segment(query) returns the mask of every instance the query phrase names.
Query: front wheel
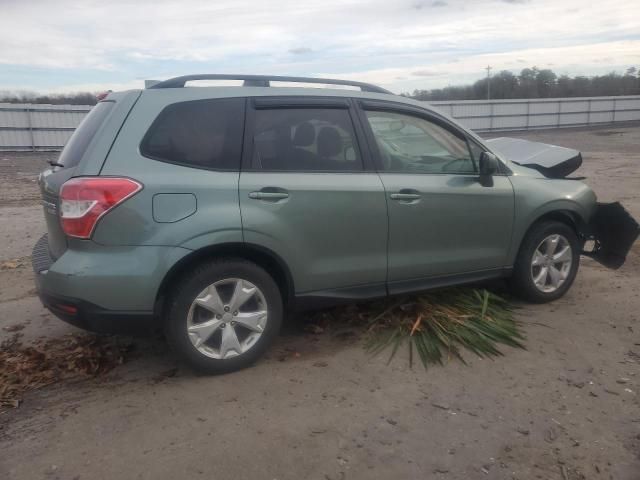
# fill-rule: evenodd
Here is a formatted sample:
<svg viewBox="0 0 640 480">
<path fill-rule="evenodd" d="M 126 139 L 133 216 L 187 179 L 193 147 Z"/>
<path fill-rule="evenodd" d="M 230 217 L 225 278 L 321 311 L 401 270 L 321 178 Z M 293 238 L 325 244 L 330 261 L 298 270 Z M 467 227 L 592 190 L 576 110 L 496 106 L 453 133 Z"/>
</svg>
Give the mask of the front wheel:
<svg viewBox="0 0 640 480">
<path fill-rule="evenodd" d="M 564 295 L 572 285 L 578 271 L 580 256 L 580 243 L 573 229 L 563 223 L 552 221 L 547 221 L 533 226 L 524 239 L 517 257 L 512 278 L 512 285 L 516 294 L 531 302 L 542 303 L 553 301 Z"/>
<path fill-rule="evenodd" d="M 282 322 L 283 310 L 279 288 L 269 274 L 253 263 L 238 259 L 212 260 L 178 279 L 177 288 L 172 297 L 165 325 L 165 331 L 170 344 L 183 360 L 196 370 L 205 373 L 226 373 L 247 367 L 260 357 L 277 335 Z"/>
</svg>

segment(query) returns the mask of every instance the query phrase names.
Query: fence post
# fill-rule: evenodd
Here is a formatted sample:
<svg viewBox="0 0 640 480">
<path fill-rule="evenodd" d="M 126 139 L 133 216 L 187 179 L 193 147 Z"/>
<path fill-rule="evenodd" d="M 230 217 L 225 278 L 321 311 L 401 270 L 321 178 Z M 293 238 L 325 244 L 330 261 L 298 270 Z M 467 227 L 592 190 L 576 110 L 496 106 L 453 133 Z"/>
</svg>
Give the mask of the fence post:
<svg viewBox="0 0 640 480">
<path fill-rule="evenodd" d="M 617 100 L 615 97 L 613 100 L 613 112 L 612 123 L 615 123 L 616 121 Z"/>
<path fill-rule="evenodd" d="M 562 105 L 563 103 L 562 99 L 559 99 L 558 102 L 558 106 L 557 121 L 556 128 L 559 128 L 561 123 Z"/>
<path fill-rule="evenodd" d="M 34 134 L 32 123 L 31 110 L 31 105 L 28 105 L 25 110 L 27 115 L 27 119 L 30 138 L 31 144 L 31 150 L 35 152 L 36 151 L 36 147 L 35 143 Z"/>
<path fill-rule="evenodd" d="M 492 101 L 490 104 L 490 121 L 489 130 L 492 131 L 493 131 L 494 118 L 494 104 Z"/>
<path fill-rule="evenodd" d="M 530 107 L 531 103 L 529 99 L 527 99 L 526 102 L 526 107 L 527 105 L 526 112 L 526 125 L 525 129 L 528 130 L 530 129 Z"/>
<path fill-rule="evenodd" d="M 592 100 L 590 97 L 588 101 L 587 120 L 587 125 L 590 125 L 591 123 L 591 118 L 592 104 Z"/>
</svg>

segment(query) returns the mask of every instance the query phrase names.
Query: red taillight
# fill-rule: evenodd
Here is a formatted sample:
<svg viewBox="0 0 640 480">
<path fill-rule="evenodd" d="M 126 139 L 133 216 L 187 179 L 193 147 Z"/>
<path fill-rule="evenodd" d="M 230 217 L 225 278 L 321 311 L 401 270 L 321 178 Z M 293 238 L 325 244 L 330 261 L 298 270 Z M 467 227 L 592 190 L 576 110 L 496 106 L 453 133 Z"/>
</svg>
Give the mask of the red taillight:
<svg viewBox="0 0 640 480">
<path fill-rule="evenodd" d="M 112 91 L 113 90 L 110 90 L 96 94 L 96 100 L 99 102 L 105 99 Z"/>
<path fill-rule="evenodd" d="M 51 307 L 58 310 L 71 315 L 76 315 L 78 311 L 77 307 L 73 305 L 63 304 L 53 304 Z"/>
<path fill-rule="evenodd" d="M 63 183 L 60 194 L 60 215 L 63 231 L 69 236 L 86 239 L 90 238 L 93 231 L 99 219 L 109 211 L 142 189 L 142 185 L 134 180 L 126 178 L 104 177 L 78 177 Z"/>
</svg>

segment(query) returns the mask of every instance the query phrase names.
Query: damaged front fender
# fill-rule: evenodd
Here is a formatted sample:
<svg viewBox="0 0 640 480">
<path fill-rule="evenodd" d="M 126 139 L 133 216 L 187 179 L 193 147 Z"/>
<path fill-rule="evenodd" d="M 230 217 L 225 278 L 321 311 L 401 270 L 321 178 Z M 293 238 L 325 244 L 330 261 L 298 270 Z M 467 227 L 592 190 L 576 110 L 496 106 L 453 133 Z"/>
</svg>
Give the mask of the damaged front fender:
<svg viewBox="0 0 640 480">
<path fill-rule="evenodd" d="M 612 203 L 598 203 L 587 228 L 585 237 L 593 242 L 593 248 L 588 251 L 582 251 L 583 255 L 590 257 L 609 268 L 616 269 L 622 266 L 630 249 L 640 234 L 640 226 L 619 202 Z"/>
</svg>

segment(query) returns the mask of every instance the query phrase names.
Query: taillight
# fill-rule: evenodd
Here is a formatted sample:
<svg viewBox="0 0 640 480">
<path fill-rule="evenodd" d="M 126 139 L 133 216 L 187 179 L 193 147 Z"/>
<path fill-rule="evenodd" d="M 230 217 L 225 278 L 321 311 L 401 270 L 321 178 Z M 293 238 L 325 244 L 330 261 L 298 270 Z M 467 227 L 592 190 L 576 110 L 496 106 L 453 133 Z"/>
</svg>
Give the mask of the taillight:
<svg viewBox="0 0 640 480">
<path fill-rule="evenodd" d="M 62 227 L 66 235 L 84 239 L 90 238 L 99 219 L 112 209 L 142 189 L 142 184 L 128 178 L 104 177 L 78 177 L 65 182 L 62 186 L 60 194 L 60 215 Z"/>
<path fill-rule="evenodd" d="M 111 92 L 112 94 L 112 90 L 107 90 L 107 91 L 99 93 L 96 96 L 96 100 L 99 102 L 105 99 Z"/>
</svg>

